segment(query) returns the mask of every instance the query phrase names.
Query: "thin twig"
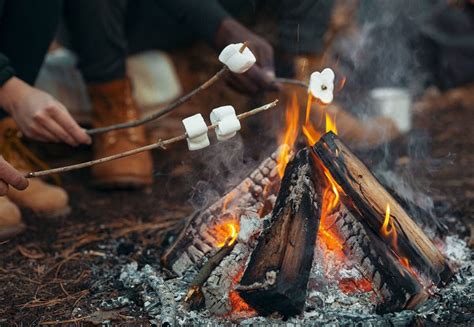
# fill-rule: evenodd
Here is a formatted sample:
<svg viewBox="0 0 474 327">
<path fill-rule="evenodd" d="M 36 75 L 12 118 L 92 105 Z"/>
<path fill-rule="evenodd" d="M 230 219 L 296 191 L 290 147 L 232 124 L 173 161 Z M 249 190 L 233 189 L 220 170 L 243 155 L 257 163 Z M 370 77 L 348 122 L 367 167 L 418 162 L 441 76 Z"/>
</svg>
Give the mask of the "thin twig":
<svg viewBox="0 0 474 327">
<path fill-rule="evenodd" d="M 52 169 L 34 172 L 30 172 L 25 175 L 26 178 L 32 178 L 67 172 L 89 167 L 114 160 L 133 155 L 138 153 L 161 148 L 162 149 L 166 149 L 166 145 L 187 139 L 187 133 L 165 140 L 159 140 L 158 142 L 114 155 L 98 159 L 68 166 L 60 167 Z M 272 102 L 244 113 L 237 116 L 238 119 L 241 120 L 267 110 L 276 106 L 278 99 Z M 208 125 L 208 131 L 216 129 L 218 125 Z"/>
<path fill-rule="evenodd" d="M 146 117 L 132 121 L 108 126 L 92 129 L 86 130 L 86 134 L 93 135 L 100 134 L 112 131 L 121 129 L 134 127 L 145 124 L 149 122 L 157 119 L 170 112 L 183 104 L 188 101 L 197 94 L 207 89 L 220 79 L 228 70 L 227 66 L 224 66 L 214 75 L 208 80 L 190 92 L 183 96 L 178 99 L 157 112 L 150 115 Z M 243 44 L 239 50 L 242 53 L 248 45 L 247 41 L 243 43 Z"/>
<path fill-rule="evenodd" d="M 295 85 L 301 87 L 305 89 L 308 89 L 308 84 L 305 82 L 299 80 L 288 78 L 276 78 L 275 81 L 275 83 L 286 84 Z"/>
</svg>

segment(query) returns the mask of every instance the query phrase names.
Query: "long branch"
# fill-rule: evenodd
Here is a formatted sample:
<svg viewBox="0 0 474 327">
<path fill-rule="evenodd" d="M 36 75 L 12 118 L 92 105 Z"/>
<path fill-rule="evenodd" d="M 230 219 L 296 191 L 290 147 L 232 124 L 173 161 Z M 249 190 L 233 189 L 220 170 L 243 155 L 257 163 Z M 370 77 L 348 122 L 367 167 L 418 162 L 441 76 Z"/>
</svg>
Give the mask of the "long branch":
<svg viewBox="0 0 474 327">
<path fill-rule="evenodd" d="M 144 124 L 157 119 L 162 116 L 167 114 L 189 100 L 194 96 L 202 91 L 206 90 L 208 88 L 221 78 L 223 74 L 227 72 L 228 68 L 225 66 L 217 72 L 217 73 L 204 83 L 165 107 L 157 112 L 142 118 L 132 121 L 108 126 L 92 129 L 86 130 L 86 134 L 93 135 L 100 134 L 108 132 L 115 130 L 134 127 Z"/>
<path fill-rule="evenodd" d="M 285 84 L 295 85 L 303 88 L 306 89 L 308 88 L 308 84 L 305 82 L 299 80 L 288 78 L 276 78 L 274 82 L 276 83 Z"/>
<path fill-rule="evenodd" d="M 100 134 L 112 131 L 121 129 L 134 127 L 145 124 L 149 122 L 157 119 L 167 114 L 189 100 L 194 96 L 200 92 L 205 90 L 211 86 L 216 82 L 229 70 L 227 66 L 223 66 L 219 71 L 208 80 L 199 86 L 157 112 L 150 115 L 133 121 L 122 123 L 112 125 L 93 129 L 86 130 L 86 134 L 93 135 Z M 238 51 L 242 53 L 248 46 L 248 42 L 246 40 L 242 45 Z"/>
<path fill-rule="evenodd" d="M 175 143 L 187 139 L 187 133 L 165 140 L 159 140 L 158 142 L 141 147 L 114 155 L 94 160 L 72 165 L 46 170 L 34 172 L 30 172 L 25 175 L 26 178 L 31 178 L 45 176 L 53 174 L 62 173 L 80 169 L 107 162 L 136 154 L 142 152 L 160 148 L 165 150 L 167 145 Z M 243 113 L 236 117 L 241 120 L 267 110 L 276 106 L 279 100 L 275 100 L 272 102 Z M 216 124 L 208 126 L 208 131 L 214 130 L 219 125 Z"/>
</svg>

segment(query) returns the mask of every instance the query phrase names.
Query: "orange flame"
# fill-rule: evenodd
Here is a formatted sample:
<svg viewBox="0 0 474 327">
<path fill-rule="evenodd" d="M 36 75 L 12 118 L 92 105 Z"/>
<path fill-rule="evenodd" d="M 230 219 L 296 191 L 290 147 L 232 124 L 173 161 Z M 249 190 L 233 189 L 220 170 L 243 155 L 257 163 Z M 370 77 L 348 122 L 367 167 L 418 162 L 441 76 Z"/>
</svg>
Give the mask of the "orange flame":
<svg viewBox="0 0 474 327">
<path fill-rule="evenodd" d="M 217 241 L 215 246 L 221 248 L 225 246 L 230 246 L 236 241 L 239 231 L 240 227 L 236 219 L 219 224 L 214 227 L 214 235 Z"/>
<path fill-rule="evenodd" d="M 346 76 L 342 76 L 342 77 L 339 84 L 337 88 L 337 91 L 341 91 L 344 87 L 346 83 L 347 79 Z"/>
<path fill-rule="evenodd" d="M 343 251 L 343 242 L 335 230 L 333 230 L 334 222 L 334 217 L 329 215 L 339 206 L 340 200 L 340 193 L 342 190 L 327 169 L 323 165 L 324 175 L 326 179 L 326 185 L 323 191 L 323 195 L 321 213 L 320 226 L 318 230 L 318 237 L 326 246 L 328 250 L 334 253 L 336 257 L 342 260 L 345 257 Z"/>
<path fill-rule="evenodd" d="M 299 106 L 297 97 L 295 92 L 293 93 L 289 102 L 286 107 L 285 120 L 285 131 L 283 135 L 282 140 L 279 144 L 286 145 L 281 151 L 277 160 L 278 164 L 278 172 L 281 179 L 284 174 L 285 169 L 290 159 L 290 153 L 297 138 L 299 130 L 298 126 L 299 124 Z"/>
<path fill-rule="evenodd" d="M 334 121 L 327 112 L 325 115 L 325 120 L 326 126 L 325 124 L 326 129 L 326 133 L 331 131 L 335 134 L 337 135 L 338 134 L 337 129 L 335 122 L 335 118 Z"/>
<path fill-rule="evenodd" d="M 398 244 L 397 233 L 393 220 L 391 217 L 390 212 L 390 207 L 388 203 L 387 203 L 384 221 L 382 226 L 380 230 L 380 232 L 383 236 L 387 238 L 391 238 L 392 247 L 393 249 L 397 249 Z"/>
<path fill-rule="evenodd" d="M 391 216 L 389 203 L 387 203 L 384 221 L 380 229 L 380 233 L 385 237 L 391 239 L 391 246 L 393 250 L 395 255 L 400 263 L 414 276 L 419 276 L 410 264 L 408 258 L 401 255 L 398 246 L 398 236 L 397 232 L 396 227 Z"/>
</svg>

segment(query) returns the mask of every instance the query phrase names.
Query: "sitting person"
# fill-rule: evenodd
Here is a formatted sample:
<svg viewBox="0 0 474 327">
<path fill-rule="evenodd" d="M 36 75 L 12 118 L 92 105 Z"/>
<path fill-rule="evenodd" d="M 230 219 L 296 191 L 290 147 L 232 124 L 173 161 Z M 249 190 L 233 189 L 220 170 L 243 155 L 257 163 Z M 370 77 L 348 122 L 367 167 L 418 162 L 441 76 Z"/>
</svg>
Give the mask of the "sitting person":
<svg viewBox="0 0 474 327">
<path fill-rule="evenodd" d="M 55 33 L 60 15 L 60 1 L 39 2 L 28 0 L 2 1 L 0 3 L 0 108 L 0 146 L 1 150 L 0 167 L 0 239 L 4 239 L 19 233 L 25 228 L 17 205 L 28 208 L 36 213 L 47 216 L 55 216 L 68 213 L 68 195 L 62 188 L 48 184 L 38 179 L 30 179 L 28 188 L 24 191 L 29 182 L 23 176 L 25 171 L 31 169 L 28 163 L 31 155 L 21 144 L 18 138 L 18 129 L 31 139 L 47 142 L 64 142 L 72 146 L 91 143 L 90 138 L 68 113 L 64 106 L 48 94 L 31 86 L 36 78 L 45 55 Z"/>
<path fill-rule="evenodd" d="M 239 91 L 252 94 L 264 90 L 275 90 L 274 50 L 268 41 L 252 32 L 230 15 L 251 17 L 261 7 L 269 12 L 278 12 L 279 37 L 277 51 L 283 53 L 282 57 L 289 58 L 301 54 L 315 54 L 322 50 L 322 37 L 329 21 L 331 6 L 324 1 L 303 1 L 281 0 L 277 1 L 229 0 L 209 0 L 203 1 L 191 0 L 100 0 L 96 1 L 80 0 L 65 0 L 64 5 L 65 37 L 63 43 L 69 44 L 79 57 L 78 67 L 87 83 L 92 105 L 93 116 L 92 123 L 94 128 L 138 119 L 139 113 L 131 91 L 131 84 L 126 75 L 126 55 L 157 49 L 166 51 L 182 48 L 197 40 L 203 40 L 220 52 L 227 44 L 247 41 L 250 48 L 257 56 L 257 64 L 244 75 L 232 74 L 228 83 Z M 96 184 L 102 187 L 145 186 L 152 182 L 152 160 L 149 152 L 92 167 L 92 171 Z M 144 125 L 96 136 L 94 140 L 94 157 L 99 158 L 145 145 L 146 141 Z M 278 10 L 267 10 L 274 7 Z"/>
</svg>

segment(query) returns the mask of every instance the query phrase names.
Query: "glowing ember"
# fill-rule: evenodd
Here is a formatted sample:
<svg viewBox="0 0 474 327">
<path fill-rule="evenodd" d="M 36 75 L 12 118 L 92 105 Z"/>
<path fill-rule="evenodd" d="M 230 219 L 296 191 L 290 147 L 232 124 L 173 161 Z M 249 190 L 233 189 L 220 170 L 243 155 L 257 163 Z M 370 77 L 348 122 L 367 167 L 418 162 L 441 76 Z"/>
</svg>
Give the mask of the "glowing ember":
<svg viewBox="0 0 474 327">
<path fill-rule="evenodd" d="M 339 286 L 342 291 L 346 294 L 351 294 L 359 292 L 368 292 L 372 290 L 372 285 L 370 281 L 364 278 L 360 279 L 352 279 L 344 278 L 339 281 Z"/>
<path fill-rule="evenodd" d="M 281 144 L 286 146 L 280 153 L 278 160 L 278 170 L 280 178 L 282 178 L 284 174 L 285 169 L 290 159 L 290 153 L 296 140 L 298 136 L 299 130 L 298 126 L 299 124 L 299 106 L 297 98 L 296 93 L 293 93 L 289 103 L 286 108 L 285 121 L 285 131 L 282 139 Z"/>
<path fill-rule="evenodd" d="M 244 313 L 246 317 L 247 316 L 252 316 L 256 315 L 257 312 L 244 301 L 241 297 L 237 291 L 232 290 L 229 294 L 229 298 L 231 302 L 232 307 L 232 311 L 228 314 L 231 315 L 237 313 Z M 244 273 L 244 269 L 241 269 L 241 270 L 237 272 L 235 276 L 233 278 L 233 286 L 237 285 L 241 279 Z"/>
<path fill-rule="evenodd" d="M 245 313 L 247 317 L 248 316 L 252 316 L 256 314 L 256 311 L 247 304 L 240 296 L 236 291 L 231 291 L 229 294 L 229 298 L 231 302 L 232 306 L 232 312 L 229 314 L 236 313 Z"/>
</svg>

